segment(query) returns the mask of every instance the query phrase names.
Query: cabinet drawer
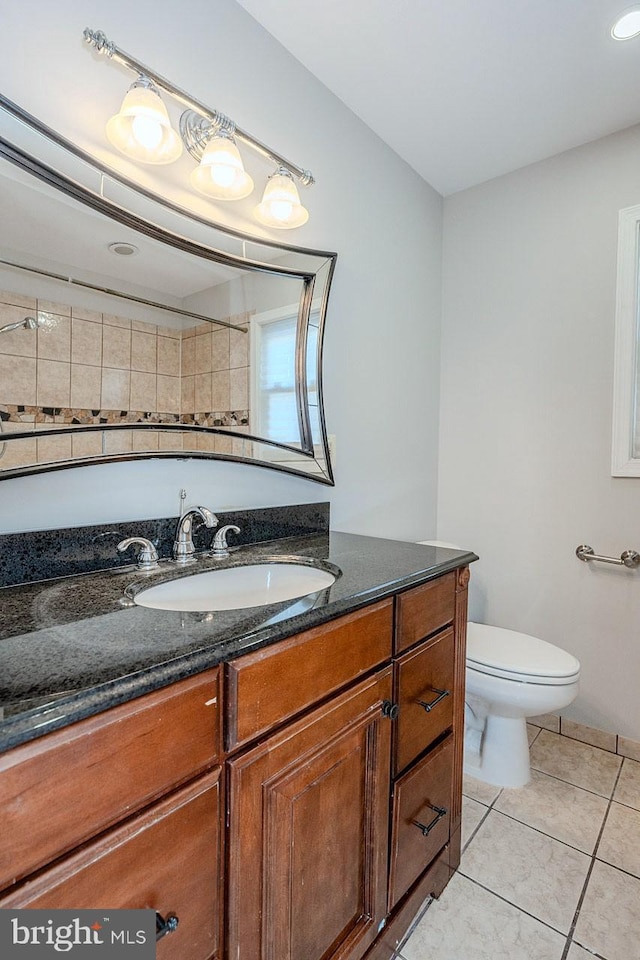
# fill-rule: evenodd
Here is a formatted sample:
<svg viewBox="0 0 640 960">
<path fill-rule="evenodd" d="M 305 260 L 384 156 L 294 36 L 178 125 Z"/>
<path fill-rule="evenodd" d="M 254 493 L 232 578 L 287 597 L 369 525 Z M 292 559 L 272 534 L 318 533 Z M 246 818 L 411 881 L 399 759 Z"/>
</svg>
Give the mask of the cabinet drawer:
<svg viewBox="0 0 640 960">
<path fill-rule="evenodd" d="M 397 663 L 399 712 L 397 721 L 394 757 L 394 776 L 399 773 L 453 724 L 454 638 L 453 629 L 448 629 L 400 658 Z M 431 708 L 426 710 L 424 704 Z"/>
<path fill-rule="evenodd" d="M 449 838 L 453 752 L 453 738 L 449 737 L 438 746 L 429 755 L 397 782 L 394 789 L 390 884 L 389 891 L 389 910 L 395 905 L 446 844 Z M 427 829 L 433 824 L 426 836 L 418 823 Z M 447 811 L 440 816 L 438 811 Z"/>
<path fill-rule="evenodd" d="M 229 722 L 226 738 L 227 749 L 231 750 L 276 726 L 389 659 L 391 655 L 393 614 L 393 600 L 386 600 L 238 659 L 226 665 L 227 688 L 226 693 Z"/>
<path fill-rule="evenodd" d="M 212 764 L 220 752 L 220 713 L 219 672 L 215 669 L 156 691 L 0 755 L 0 808 L 2 812 L 2 839 L 0 843 L 0 889 L 76 846 Z"/>
<path fill-rule="evenodd" d="M 206 960 L 219 957 L 220 899 L 220 767 L 80 850 L 0 900 L 0 908 L 85 909 L 154 908 L 165 918 L 171 913 L 179 919 L 177 930 L 157 943 L 157 960 Z"/>
<path fill-rule="evenodd" d="M 456 574 L 453 572 L 401 594 L 397 597 L 395 653 L 401 652 L 425 637 L 453 621 L 455 612 L 455 598 Z"/>
</svg>

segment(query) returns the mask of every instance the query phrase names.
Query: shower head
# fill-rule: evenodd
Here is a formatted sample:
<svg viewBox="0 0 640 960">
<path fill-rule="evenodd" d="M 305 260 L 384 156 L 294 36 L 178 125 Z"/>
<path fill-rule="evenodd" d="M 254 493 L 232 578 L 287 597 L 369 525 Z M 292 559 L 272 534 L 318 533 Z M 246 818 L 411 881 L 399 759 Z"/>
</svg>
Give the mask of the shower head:
<svg viewBox="0 0 640 960">
<path fill-rule="evenodd" d="M 26 316 L 23 320 L 6 324 L 0 328 L 0 333 L 8 332 L 22 328 L 33 330 L 44 325 L 44 320 L 30 316 Z"/>
</svg>

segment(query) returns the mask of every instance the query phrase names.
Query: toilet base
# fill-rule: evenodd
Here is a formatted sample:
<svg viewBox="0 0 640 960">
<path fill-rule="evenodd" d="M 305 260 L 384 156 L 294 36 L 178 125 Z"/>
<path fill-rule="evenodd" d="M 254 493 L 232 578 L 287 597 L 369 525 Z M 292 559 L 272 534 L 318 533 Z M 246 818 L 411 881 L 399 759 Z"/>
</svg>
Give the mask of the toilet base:
<svg viewBox="0 0 640 960">
<path fill-rule="evenodd" d="M 505 787 L 522 787 L 530 781 L 529 747 L 525 717 L 512 718 L 488 715 L 482 743 L 480 765 L 476 765 L 465 757 L 464 764 L 464 773 L 489 784 Z"/>
</svg>

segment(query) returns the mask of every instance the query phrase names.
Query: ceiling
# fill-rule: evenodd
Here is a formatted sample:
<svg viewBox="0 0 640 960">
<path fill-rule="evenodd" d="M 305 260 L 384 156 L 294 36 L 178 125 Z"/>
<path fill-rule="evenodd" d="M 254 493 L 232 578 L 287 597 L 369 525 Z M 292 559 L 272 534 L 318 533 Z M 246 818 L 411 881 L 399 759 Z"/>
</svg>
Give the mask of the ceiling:
<svg viewBox="0 0 640 960">
<path fill-rule="evenodd" d="M 640 37 L 621 43 L 610 38 L 610 28 L 616 16 L 631 3 L 627 0 L 406 0 L 237 0 L 267 30 L 439 192 L 445 196 L 640 122 Z"/>
<path fill-rule="evenodd" d="M 0 163 L 0 208 L 2 212 L 2 242 L 0 246 L 0 258 L 56 273 L 63 276 L 167 303 L 169 308 L 183 306 L 182 300 L 235 277 L 239 271 L 176 250 L 119 223 L 116 228 L 112 220 L 76 202 L 48 184 L 44 184 L 2 159 Z M 108 246 L 116 241 L 132 243 L 139 252 L 135 258 L 114 256 Z"/>
</svg>

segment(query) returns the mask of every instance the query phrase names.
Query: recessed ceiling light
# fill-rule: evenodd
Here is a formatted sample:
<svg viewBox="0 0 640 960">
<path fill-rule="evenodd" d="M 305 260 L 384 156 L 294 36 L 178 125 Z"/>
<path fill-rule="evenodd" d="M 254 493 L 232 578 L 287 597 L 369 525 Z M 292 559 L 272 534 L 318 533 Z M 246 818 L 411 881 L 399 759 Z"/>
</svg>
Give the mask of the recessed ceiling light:
<svg viewBox="0 0 640 960">
<path fill-rule="evenodd" d="M 108 245 L 108 248 L 113 254 L 121 256 L 132 256 L 138 254 L 138 247 L 128 242 L 113 242 Z"/>
<path fill-rule="evenodd" d="M 611 34 L 614 39 L 621 40 L 626 40 L 640 35 L 640 7 L 627 8 L 628 9 L 618 16 L 611 29 Z"/>
</svg>

